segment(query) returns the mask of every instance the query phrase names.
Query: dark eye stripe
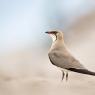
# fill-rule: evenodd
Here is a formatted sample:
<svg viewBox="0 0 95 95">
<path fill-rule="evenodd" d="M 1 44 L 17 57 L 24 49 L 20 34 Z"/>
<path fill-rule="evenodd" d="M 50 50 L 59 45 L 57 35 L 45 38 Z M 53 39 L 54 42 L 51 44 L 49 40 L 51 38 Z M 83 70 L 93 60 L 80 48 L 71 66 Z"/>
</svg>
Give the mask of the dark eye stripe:
<svg viewBox="0 0 95 95">
<path fill-rule="evenodd" d="M 57 31 L 53 31 L 50 33 L 57 34 Z"/>
</svg>

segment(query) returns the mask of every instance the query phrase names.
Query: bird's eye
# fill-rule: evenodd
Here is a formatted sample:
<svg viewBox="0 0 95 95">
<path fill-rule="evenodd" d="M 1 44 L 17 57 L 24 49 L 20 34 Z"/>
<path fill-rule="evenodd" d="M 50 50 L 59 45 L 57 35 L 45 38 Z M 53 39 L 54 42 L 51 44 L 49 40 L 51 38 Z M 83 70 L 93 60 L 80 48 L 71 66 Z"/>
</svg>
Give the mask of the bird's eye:
<svg viewBox="0 0 95 95">
<path fill-rule="evenodd" d="M 56 35 L 57 33 L 57 31 L 55 31 L 52 33 Z"/>
</svg>

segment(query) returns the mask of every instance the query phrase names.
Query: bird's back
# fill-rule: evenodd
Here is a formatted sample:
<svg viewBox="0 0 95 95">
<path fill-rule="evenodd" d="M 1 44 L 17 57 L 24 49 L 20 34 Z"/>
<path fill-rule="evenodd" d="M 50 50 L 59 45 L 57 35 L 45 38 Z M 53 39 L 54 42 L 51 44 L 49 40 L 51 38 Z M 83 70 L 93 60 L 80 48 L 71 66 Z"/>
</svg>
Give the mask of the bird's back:
<svg viewBox="0 0 95 95">
<path fill-rule="evenodd" d="M 50 50 L 48 54 L 49 57 L 52 63 L 57 66 L 63 68 L 67 69 L 70 68 L 77 68 L 81 69 L 85 67 L 81 64 L 80 63 L 80 62 L 73 57 L 68 51 L 64 45 L 63 45 L 59 47 L 58 46 L 56 47 L 53 45 Z"/>
</svg>

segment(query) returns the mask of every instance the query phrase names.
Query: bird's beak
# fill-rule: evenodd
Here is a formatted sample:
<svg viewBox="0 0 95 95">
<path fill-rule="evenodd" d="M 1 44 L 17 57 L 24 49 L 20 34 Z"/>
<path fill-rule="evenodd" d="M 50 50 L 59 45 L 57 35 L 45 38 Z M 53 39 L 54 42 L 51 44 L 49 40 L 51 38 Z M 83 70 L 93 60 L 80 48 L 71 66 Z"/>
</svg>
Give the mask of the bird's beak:
<svg viewBox="0 0 95 95">
<path fill-rule="evenodd" d="M 51 33 L 47 31 L 47 32 L 44 33 L 50 34 Z"/>
<path fill-rule="evenodd" d="M 44 33 L 51 34 L 55 34 L 53 32 L 49 31 L 48 31 Z"/>
</svg>

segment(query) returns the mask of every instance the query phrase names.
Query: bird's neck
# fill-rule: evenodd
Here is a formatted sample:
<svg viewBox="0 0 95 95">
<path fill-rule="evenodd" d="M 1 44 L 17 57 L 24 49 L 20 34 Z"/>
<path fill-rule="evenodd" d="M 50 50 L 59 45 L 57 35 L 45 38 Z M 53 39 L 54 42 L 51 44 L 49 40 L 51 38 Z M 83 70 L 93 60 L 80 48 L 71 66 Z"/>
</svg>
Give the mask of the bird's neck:
<svg viewBox="0 0 95 95">
<path fill-rule="evenodd" d="M 57 40 L 53 42 L 51 46 L 51 50 L 54 49 L 61 48 L 65 47 L 64 40 Z"/>
</svg>

